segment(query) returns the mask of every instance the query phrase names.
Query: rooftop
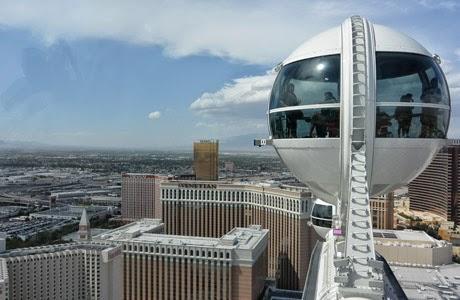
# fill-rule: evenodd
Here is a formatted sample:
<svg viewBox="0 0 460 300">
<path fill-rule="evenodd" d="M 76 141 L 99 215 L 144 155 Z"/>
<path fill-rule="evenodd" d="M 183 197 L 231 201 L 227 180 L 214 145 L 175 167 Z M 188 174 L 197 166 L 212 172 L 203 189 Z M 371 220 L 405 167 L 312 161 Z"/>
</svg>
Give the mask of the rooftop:
<svg viewBox="0 0 460 300">
<path fill-rule="evenodd" d="M 89 250 L 99 250 L 101 251 L 105 249 L 111 248 L 114 246 L 112 245 L 94 242 L 77 242 L 75 243 L 71 243 L 52 245 L 43 246 L 37 247 L 33 247 L 14 249 L 0 254 L 0 258 L 4 258 L 17 257 L 28 255 L 47 254 L 65 251 L 68 250 L 76 250 L 80 249 Z"/>
<path fill-rule="evenodd" d="M 174 179 L 162 182 L 162 187 L 165 188 L 169 187 L 202 188 L 209 189 L 210 185 L 217 189 L 228 189 L 226 188 L 235 189 L 255 189 L 268 191 L 275 192 L 284 192 L 282 193 L 290 192 L 294 194 L 302 193 L 306 195 L 310 196 L 310 189 L 306 187 L 295 186 L 283 184 L 279 182 L 271 180 L 267 180 L 260 182 L 253 182 L 233 181 L 227 180 L 213 181 L 191 180 L 177 180 Z"/>
<path fill-rule="evenodd" d="M 160 219 L 141 219 L 141 220 L 130 223 L 112 230 L 109 230 L 99 235 L 93 237 L 93 239 L 112 241 L 118 241 L 131 239 L 138 236 L 146 233 L 159 232 L 163 231 L 164 225 Z"/>
<path fill-rule="evenodd" d="M 438 241 L 433 238 L 423 231 L 411 230 L 405 229 L 407 230 L 388 230 L 374 229 L 373 234 L 375 238 L 386 239 L 395 239 L 403 241 L 414 241 L 429 242 L 434 243 Z"/>
<path fill-rule="evenodd" d="M 94 206 L 96 205 L 88 206 L 73 206 L 67 205 L 69 206 L 58 207 L 52 208 L 44 211 L 36 212 L 29 215 L 36 218 L 44 217 L 59 218 L 80 220 L 84 209 L 87 211 L 88 217 L 90 220 L 94 216 L 99 215 L 110 212 L 114 207 L 110 206 Z"/>
<path fill-rule="evenodd" d="M 460 264 L 450 264 L 433 268 L 427 267 L 426 268 L 407 266 L 390 266 L 393 272 L 400 284 L 409 299 L 459 299 L 460 291 Z"/>
<path fill-rule="evenodd" d="M 373 229 L 374 240 L 376 245 L 378 244 L 388 246 L 418 247 L 419 248 L 429 248 L 446 247 L 450 245 L 448 242 L 441 240 L 437 240 L 430 236 L 424 231 L 412 230 L 385 230 Z"/>
<path fill-rule="evenodd" d="M 219 248 L 228 249 L 253 249 L 264 235 L 268 234 L 268 230 L 263 229 L 258 225 L 251 225 L 246 228 L 236 227 L 220 238 L 212 238 L 192 236 L 186 236 L 163 234 L 155 233 L 163 230 L 164 225 L 160 219 L 142 219 L 142 220 L 131 223 L 99 235 L 92 239 L 97 240 L 124 242 L 132 242 L 149 243 L 166 245 Z"/>
<path fill-rule="evenodd" d="M 168 176 L 164 175 L 149 173 L 123 173 L 122 176 L 125 177 L 141 177 L 158 178 L 165 178 Z"/>
</svg>

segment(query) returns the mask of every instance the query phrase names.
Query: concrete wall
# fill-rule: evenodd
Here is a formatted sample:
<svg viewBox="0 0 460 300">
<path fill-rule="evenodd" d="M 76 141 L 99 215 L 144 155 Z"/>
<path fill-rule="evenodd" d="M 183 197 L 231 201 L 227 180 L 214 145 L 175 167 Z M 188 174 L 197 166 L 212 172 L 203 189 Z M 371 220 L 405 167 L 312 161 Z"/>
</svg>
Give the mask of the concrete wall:
<svg viewBox="0 0 460 300">
<path fill-rule="evenodd" d="M 375 244 L 375 250 L 379 253 L 390 263 L 406 263 L 422 265 L 426 265 L 435 266 L 444 264 L 448 264 L 452 262 L 452 246 L 449 244 L 443 247 L 437 247 L 433 248 L 425 247 L 419 247 L 399 245 L 393 245 Z"/>
</svg>

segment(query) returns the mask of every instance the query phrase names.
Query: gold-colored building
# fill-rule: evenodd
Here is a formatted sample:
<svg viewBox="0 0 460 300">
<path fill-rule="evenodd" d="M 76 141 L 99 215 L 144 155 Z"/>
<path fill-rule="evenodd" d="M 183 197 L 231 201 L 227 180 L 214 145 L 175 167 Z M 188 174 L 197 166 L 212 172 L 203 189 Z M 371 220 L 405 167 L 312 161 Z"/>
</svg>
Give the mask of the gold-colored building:
<svg viewBox="0 0 460 300">
<path fill-rule="evenodd" d="M 237 184 L 221 182 L 202 181 L 170 181 L 161 183 L 161 194 L 163 205 L 163 218 L 167 234 L 186 235 L 205 237 L 219 237 L 235 227 L 245 227 L 251 224 L 258 224 L 269 230 L 268 257 L 268 277 L 276 281 L 277 288 L 296 290 L 303 288 L 309 264 L 310 255 L 318 237 L 312 228 L 308 226 L 309 214 L 313 199 L 309 189 L 284 186 L 277 187 L 262 185 Z"/>
<path fill-rule="evenodd" d="M 210 140 L 201 140 L 203 141 L 193 143 L 194 156 L 194 160 L 193 165 L 197 181 L 198 180 L 218 180 L 219 172 L 219 145 L 218 141 Z"/>
<path fill-rule="evenodd" d="M 374 198 L 370 198 L 370 204 L 372 215 L 372 221 L 374 229 L 393 229 L 394 225 L 394 193 L 388 193 L 388 194 Z"/>
</svg>

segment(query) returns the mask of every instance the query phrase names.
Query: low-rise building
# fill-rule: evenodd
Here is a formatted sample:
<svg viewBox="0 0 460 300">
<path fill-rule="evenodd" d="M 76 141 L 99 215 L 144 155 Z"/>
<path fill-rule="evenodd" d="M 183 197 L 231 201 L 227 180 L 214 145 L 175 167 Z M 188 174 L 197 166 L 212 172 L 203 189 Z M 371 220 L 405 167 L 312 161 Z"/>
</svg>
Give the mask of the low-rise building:
<svg viewBox="0 0 460 300">
<path fill-rule="evenodd" d="M 30 217 L 37 218 L 63 219 L 68 220 L 79 220 L 84 210 L 86 209 L 89 219 L 95 218 L 97 217 L 101 218 L 110 215 L 114 214 L 119 208 L 112 206 L 97 206 L 93 205 L 89 206 L 77 206 L 67 205 L 69 206 L 57 207 L 46 210 L 30 214 Z"/>
<path fill-rule="evenodd" d="M 400 264 L 416 266 L 437 266 L 452 263 L 452 244 L 445 241 L 436 240 L 423 231 L 407 230 L 374 230 L 374 236 L 375 250 L 385 258 L 389 264 Z"/>
<path fill-rule="evenodd" d="M 9 280 L 6 262 L 5 260 L 0 259 L 0 300 L 6 300 L 10 299 L 9 296 Z"/>
</svg>

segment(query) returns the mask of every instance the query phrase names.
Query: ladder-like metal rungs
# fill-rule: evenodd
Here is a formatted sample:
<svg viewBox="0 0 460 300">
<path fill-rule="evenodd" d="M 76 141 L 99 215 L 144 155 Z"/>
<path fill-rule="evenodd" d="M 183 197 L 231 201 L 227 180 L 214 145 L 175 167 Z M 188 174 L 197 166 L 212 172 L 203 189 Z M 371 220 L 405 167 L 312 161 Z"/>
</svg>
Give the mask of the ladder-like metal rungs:
<svg viewBox="0 0 460 300">
<path fill-rule="evenodd" d="M 354 182 L 365 183 L 366 181 L 366 176 L 353 176 L 352 174 L 352 179 Z"/>
<path fill-rule="evenodd" d="M 361 150 L 359 151 L 354 151 L 351 158 L 352 160 L 352 164 L 355 165 L 359 164 L 364 165 L 365 165 L 365 155 L 361 153 L 364 152 Z"/>
<path fill-rule="evenodd" d="M 352 202 L 359 205 L 366 206 L 367 206 L 369 202 L 368 199 L 364 198 L 352 198 Z"/>
<path fill-rule="evenodd" d="M 365 172 L 365 165 L 352 164 L 352 169 L 357 170 L 355 171 Z"/>
<path fill-rule="evenodd" d="M 356 244 L 352 245 L 352 248 L 356 251 L 358 251 L 362 253 L 367 253 L 371 251 L 370 247 L 368 243 L 364 243 L 366 244 Z"/>
<path fill-rule="evenodd" d="M 370 237 L 367 231 L 365 232 L 353 232 L 352 234 L 353 238 L 361 240 L 369 240 L 369 236 Z"/>
<path fill-rule="evenodd" d="M 352 212 L 352 214 L 365 218 L 369 216 L 369 211 L 366 209 L 353 209 Z M 361 211 L 363 213 L 358 213 Z"/>
<path fill-rule="evenodd" d="M 351 176 L 353 181 L 356 178 L 360 178 L 358 179 L 363 180 L 367 179 L 367 175 L 365 173 L 358 171 L 354 171 L 352 170 Z"/>
<path fill-rule="evenodd" d="M 367 221 L 360 221 L 356 220 L 351 222 L 352 226 L 355 227 L 359 228 L 366 229 L 370 228 L 369 222 Z M 364 225 L 359 225 L 359 224 L 363 224 Z"/>
<path fill-rule="evenodd" d="M 359 186 L 357 187 L 352 185 L 352 192 L 360 194 L 366 194 L 367 192 L 367 187 L 365 186 Z M 353 198 L 353 195 L 352 196 Z"/>
<path fill-rule="evenodd" d="M 350 171 L 348 178 L 347 218 L 346 239 L 346 256 L 351 260 L 350 264 L 345 262 L 336 266 L 340 276 L 336 276 L 336 281 L 342 285 L 342 296 L 354 293 L 353 296 L 360 295 L 363 286 L 362 294 L 367 295 L 371 290 L 367 280 L 373 280 L 372 266 L 368 260 L 374 258 L 374 250 L 371 217 L 369 202 L 369 192 L 366 155 L 366 129 L 367 92 L 366 88 L 367 76 L 366 62 L 367 58 L 365 28 L 365 22 L 359 17 L 351 17 L 352 58 L 352 83 L 351 88 L 352 92 L 350 135 L 350 155 L 349 159 Z M 344 276 L 346 273 L 355 275 Z M 381 296 L 381 292 L 374 294 Z M 376 287 L 379 283 L 373 283 Z"/>
</svg>

